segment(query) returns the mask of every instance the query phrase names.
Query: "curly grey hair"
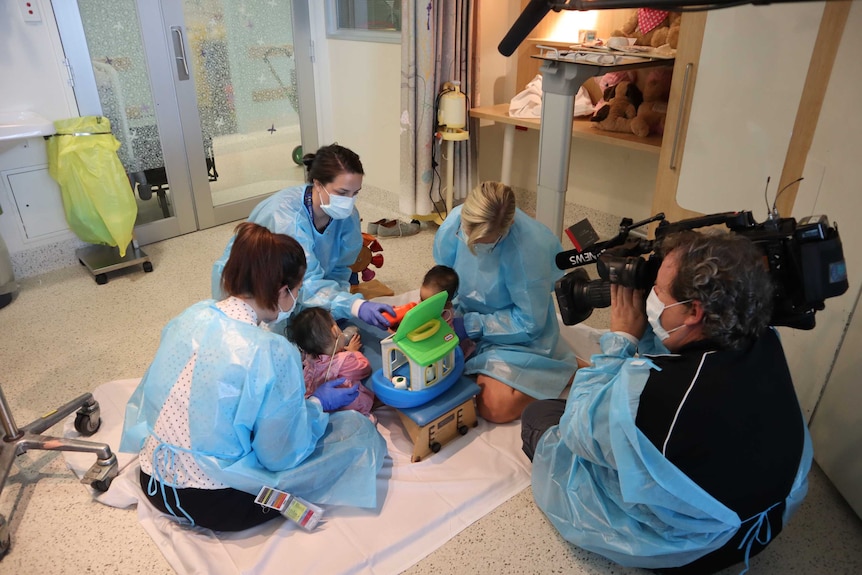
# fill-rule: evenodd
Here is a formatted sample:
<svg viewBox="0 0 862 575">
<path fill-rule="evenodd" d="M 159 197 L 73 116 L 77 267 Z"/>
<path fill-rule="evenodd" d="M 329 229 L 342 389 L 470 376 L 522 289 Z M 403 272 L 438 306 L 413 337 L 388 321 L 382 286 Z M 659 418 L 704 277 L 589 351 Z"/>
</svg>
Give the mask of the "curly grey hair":
<svg viewBox="0 0 862 575">
<path fill-rule="evenodd" d="M 773 305 L 773 287 L 763 254 L 748 238 L 730 233 L 717 231 L 704 233 L 687 231 L 667 236 L 661 241 L 660 252 L 666 257 L 675 257 L 677 262 L 677 274 L 671 286 L 671 293 L 677 301 L 696 300 L 701 302 L 704 312 L 703 325 L 705 337 L 726 349 L 741 349 L 760 336 L 769 324 Z"/>
</svg>

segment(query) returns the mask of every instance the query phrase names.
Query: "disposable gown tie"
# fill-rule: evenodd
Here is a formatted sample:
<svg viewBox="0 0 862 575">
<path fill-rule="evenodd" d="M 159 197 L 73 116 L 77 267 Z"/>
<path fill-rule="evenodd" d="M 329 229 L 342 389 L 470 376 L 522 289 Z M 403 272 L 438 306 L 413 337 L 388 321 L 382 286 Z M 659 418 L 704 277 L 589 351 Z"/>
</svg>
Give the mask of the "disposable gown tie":
<svg viewBox="0 0 862 575">
<path fill-rule="evenodd" d="M 193 355 L 199 355 L 192 372 L 189 402 L 189 450 L 160 441 L 159 453 L 167 467 L 150 475 L 170 486 L 177 484 L 174 463 L 179 456 L 189 452 L 208 478 L 254 495 L 265 485 L 294 493 L 315 503 L 374 508 L 377 504 L 376 476 L 386 455 L 386 443 L 369 420 L 354 410 L 325 414 L 316 401 L 306 400 L 300 353 L 285 337 L 227 317 L 212 301 L 203 301 L 188 308 L 165 327 L 157 354 L 127 405 L 120 451 L 139 453 L 148 437 L 155 434 L 155 424 L 179 376 Z"/>
<path fill-rule="evenodd" d="M 590 377 L 575 381 L 561 423 L 547 431 L 539 442 L 533 462 L 532 485 L 536 502 L 565 539 L 583 548 L 600 554 L 624 566 L 656 569 L 685 565 L 723 546 L 744 526 L 747 532 L 743 542 L 746 565 L 754 540 L 767 543 L 773 534 L 765 512 L 744 520 L 697 485 L 663 456 L 637 427 L 635 422 L 639 397 L 654 365 L 649 359 L 633 358 L 633 344 L 615 333 L 602 335 L 602 356 L 595 356 Z M 783 524 L 797 510 L 807 491 L 807 477 L 813 454 L 810 437 L 806 426 L 801 461 L 782 516 Z M 612 382 L 607 373 L 616 373 L 618 362 L 625 362 Z"/>
<path fill-rule="evenodd" d="M 102 117 L 88 116 L 54 122 L 58 134 L 48 139 L 47 147 L 49 174 L 59 183 L 67 222 L 71 230 L 82 240 L 89 243 L 116 246 L 123 258 L 131 240 L 137 213 L 137 207 L 129 180 L 117 154 L 121 143 L 112 135 L 109 119 Z"/>
</svg>

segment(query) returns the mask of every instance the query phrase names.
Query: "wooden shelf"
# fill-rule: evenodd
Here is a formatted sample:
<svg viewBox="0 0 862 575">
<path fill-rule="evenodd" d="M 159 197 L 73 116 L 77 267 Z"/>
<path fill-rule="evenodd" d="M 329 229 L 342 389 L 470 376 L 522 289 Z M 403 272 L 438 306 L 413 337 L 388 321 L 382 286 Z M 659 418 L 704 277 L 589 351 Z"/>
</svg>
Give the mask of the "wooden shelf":
<svg viewBox="0 0 862 575">
<path fill-rule="evenodd" d="M 572 135 L 576 139 L 602 142 L 611 145 L 648 152 L 658 156 L 662 143 L 662 136 L 654 135 L 644 138 L 631 134 L 598 130 L 587 117 L 573 118 Z M 509 104 L 498 104 L 498 105 L 474 108 L 470 109 L 470 116 L 476 118 L 490 120 L 495 122 L 533 130 L 540 130 L 540 119 L 512 117 L 508 114 Z"/>
</svg>

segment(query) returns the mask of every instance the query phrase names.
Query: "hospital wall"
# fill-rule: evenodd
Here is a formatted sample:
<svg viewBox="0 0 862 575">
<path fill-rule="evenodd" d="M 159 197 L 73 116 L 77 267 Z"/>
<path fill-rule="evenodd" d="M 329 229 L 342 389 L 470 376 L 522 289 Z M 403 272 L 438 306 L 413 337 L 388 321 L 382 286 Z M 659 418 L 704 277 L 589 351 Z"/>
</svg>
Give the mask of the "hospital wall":
<svg viewBox="0 0 862 575">
<path fill-rule="evenodd" d="M 401 101 L 400 88 L 401 44 L 327 39 L 323 2 L 311 1 L 309 6 L 313 36 L 319 39 L 315 42 L 315 52 L 319 61 L 330 63 L 327 70 L 316 67 L 315 87 L 320 144 L 336 142 L 351 148 L 359 154 L 365 171 L 364 183 L 395 193 L 399 190 L 400 127 L 399 122 Z"/>
<path fill-rule="evenodd" d="M 360 155 L 366 175 L 365 180 L 367 184 L 394 192 L 399 190 L 400 131 L 398 111 L 401 105 L 400 88 L 400 68 L 401 48 L 399 44 L 387 44 L 338 40 L 329 40 L 329 45 L 332 109 L 333 140 L 349 147 Z M 373 65 L 391 62 L 395 65 Z"/>
</svg>

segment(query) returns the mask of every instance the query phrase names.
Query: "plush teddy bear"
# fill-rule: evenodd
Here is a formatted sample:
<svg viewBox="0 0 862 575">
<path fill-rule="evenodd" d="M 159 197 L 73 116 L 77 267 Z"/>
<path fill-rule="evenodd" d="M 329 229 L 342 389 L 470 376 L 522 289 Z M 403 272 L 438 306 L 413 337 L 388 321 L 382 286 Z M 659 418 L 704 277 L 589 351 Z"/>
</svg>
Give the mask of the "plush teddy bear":
<svg viewBox="0 0 862 575">
<path fill-rule="evenodd" d="M 651 134 L 663 134 L 672 77 L 672 68 L 652 68 L 643 85 L 643 101 L 638 108 L 636 117 L 632 120 L 630 126 L 632 133 L 640 137 L 645 137 Z"/>
<path fill-rule="evenodd" d="M 671 12 L 669 16 L 669 21 L 670 23 L 667 38 L 667 43 L 672 49 L 676 49 L 678 45 L 678 41 L 680 33 L 680 24 L 682 17 L 682 13 Z"/>
<path fill-rule="evenodd" d="M 596 128 L 607 131 L 626 132 L 631 132 L 631 121 L 635 118 L 638 108 L 643 100 L 641 91 L 634 82 L 622 81 L 617 84 L 606 88 L 603 98 L 608 103 L 601 107 L 591 119 Z"/>
<path fill-rule="evenodd" d="M 649 8 L 638 8 L 620 30 L 615 30 L 611 33 L 611 37 L 618 37 L 635 38 L 635 45 L 657 48 L 666 44 L 675 49 L 679 34 L 679 24 L 682 14 Z"/>
</svg>

